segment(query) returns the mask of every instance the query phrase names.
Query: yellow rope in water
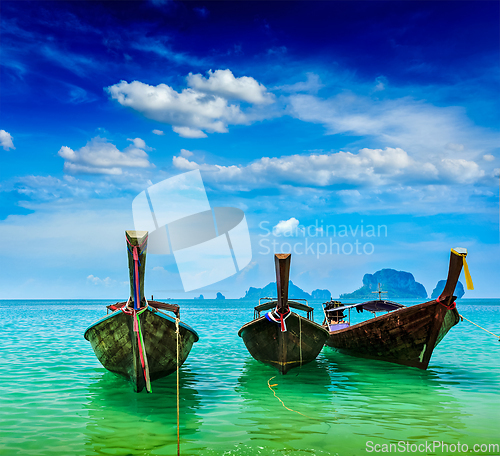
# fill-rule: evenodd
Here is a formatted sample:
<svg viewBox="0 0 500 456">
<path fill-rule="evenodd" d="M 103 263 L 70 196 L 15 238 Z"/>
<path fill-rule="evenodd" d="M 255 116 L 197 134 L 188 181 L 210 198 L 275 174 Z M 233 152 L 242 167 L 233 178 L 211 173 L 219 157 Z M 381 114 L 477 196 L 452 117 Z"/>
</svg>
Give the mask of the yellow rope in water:
<svg viewBox="0 0 500 456">
<path fill-rule="evenodd" d="M 176 363 L 177 371 L 176 369 L 177 377 L 177 433 L 177 452 L 178 456 L 180 456 L 180 417 L 179 408 L 180 410 L 179 401 L 179 318 L 176 318 Z"/>
<path fill-rule="evenodd" d="M 499 339 L 500 342 L 500 336 L 497 335 L 489 331 L 477 324 L 466 318 L 460 314 L 459 315 L 461 318 L 466 320 L 476 326 L 490 334 L 491 334 Z"/>
<path fill-rule="evenodd" d="M 294 410 L 286 406 L 282 400 L 276 395 L 276 393 L 272 387 L 277 386 L 279 385 L 277 384 L 270 385 L 270 381 L 276 377 L 274 376 L 268 380 L 268 385 L 271 390 L 276 398 L 280 401 L 284 408 L 285 408 L 290 411 L 294 412 L 305 417 L 312 419 L 314 419 L 300 412 Z"/>
</svg>

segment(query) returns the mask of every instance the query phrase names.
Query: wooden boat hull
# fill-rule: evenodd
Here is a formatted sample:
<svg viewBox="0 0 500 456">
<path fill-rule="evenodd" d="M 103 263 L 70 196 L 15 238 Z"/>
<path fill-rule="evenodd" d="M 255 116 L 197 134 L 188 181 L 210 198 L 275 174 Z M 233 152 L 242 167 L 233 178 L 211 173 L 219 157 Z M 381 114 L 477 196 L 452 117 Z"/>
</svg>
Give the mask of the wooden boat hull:
<svg viewBox="0 0 500 456">
<path fill-rule="evenodd" d="M 261 362 L 277 369 L 281 374 L 285 374 L 291 369 L 313 361 L 318 355 L 328 337 L 328 331 L 320 325 L 293 312 L 286 320 L 287 331 L 282 332 L 279 324 L 267 320 L 265 316 L 260 317 L 246 324 L 239 330 L 238 334 L 243 340 L 251 356 Z"/>
<path fill-rule="evenodd" d="M 90 343 L 98 359 L 105 368 L 126 378 L 134 385 L 135 391 L 140 392 L 145 386 L 145 378 L 141 363 L 137 334 L 134 330 L 133 316 L 118 310 L 96 322 L 86 330 L 84 336 Z M 176 371 L 177 367 L 177 340 L 175 319 L 163 313 L 152 307 L 148 306 L 147 310 L 138 315 L 143 337 L 150 377 L 153 380 L 166 376 Z M 186 324 L 179 322 L 179 368 L 184 362 L 188 356 L 194 342 L 198 341 L 198 334 Z"/>
<path fill-rule="evenodd" d="M 459 322 L 460 318 L 456 309 L 449 309 L 439 302 L 435 300 L 413 306 L 399 309 L 338 331 L 331 331 L 326 344 L 340 352 L 359 357 L 381 360 L 422 369 L 427 369 L 433 350 L 451 328 Z"/>
</svg>

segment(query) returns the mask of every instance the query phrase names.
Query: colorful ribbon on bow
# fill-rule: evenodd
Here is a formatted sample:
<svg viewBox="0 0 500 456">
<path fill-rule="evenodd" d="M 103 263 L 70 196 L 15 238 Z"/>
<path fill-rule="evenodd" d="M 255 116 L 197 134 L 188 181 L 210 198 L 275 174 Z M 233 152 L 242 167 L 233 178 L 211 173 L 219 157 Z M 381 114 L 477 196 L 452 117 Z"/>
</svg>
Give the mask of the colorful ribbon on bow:
<svg viewBox="0 0 500 456">
<path fill-rule="evenodd" d="M 474 290 L 473 282 L 472 281 L 468 267 L 466 260 L 467 253 L 459 253 L 452 248 L 451 252 L 463 258 L 463 265 L 464 273 L 466 281 L 467 289 L 472 290 Z"/>
<path fill-rule="evenodd" d="M 140 323 L 139 315 L 146 311 L 149 307 L 146 307 L 138 311 L 135 309 L 128 311 L 126 306 L 121 309 L 125 314 L 132 315 L 133 321 L 133 329 L 137 336 L 137 341 L 138 345 L 141 364 L 146 385 L 146 392 L 152 392 L 149 374 L 149 370 L 147 367 L 147 357 L 141 328 Z"/>
<path fill-rule="evenodd" d="M 281 314 L 276 308 L 275 310 L 268 312 L 265 316 L 268 321 L 273 321 L 271 322 L 279 323 L 281 326 L 281 332 L 286 332 L 287 330 L 285 321 L 291 313 L 291 312 L 289 308 L 285 313 Z"/>
<path fill-rule="evenodd" d="M 127 248 L 132 254 L 134 262 L 133 284 L 134 292 L 134 309 L 137 310 L 140 308 L 140 285 L 139 274 L 140 256 L 143 252 L 142 250 L 147 242 L 148 238 L 147 236 L 140 245 L 136 246 L 130 243 L 127 237 L 126 239 L 128 244 Z M 132 250 L 129 248 L 132 247 Z"/>
</svg>

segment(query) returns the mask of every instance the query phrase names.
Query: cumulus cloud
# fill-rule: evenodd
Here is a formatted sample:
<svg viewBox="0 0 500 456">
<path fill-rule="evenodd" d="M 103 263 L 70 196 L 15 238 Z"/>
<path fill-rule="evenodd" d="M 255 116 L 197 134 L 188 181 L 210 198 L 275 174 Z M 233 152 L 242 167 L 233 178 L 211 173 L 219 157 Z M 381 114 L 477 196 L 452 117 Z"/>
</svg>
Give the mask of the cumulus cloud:
<svg viewBox="0 0 500 456">
<path fill-rule="evenodd" d="M 473 161 L 462 159 L 437 159 L 433 161 L 417 160 L 409 156 L 407 152 L 400 148 L 371 149 L 363 148 L 357 154 L 342 151 L 319 154 L 315 153 L 307 155 L 294 155 L 270 158 L 266 156 L 245 166 L 228 166 L 201 164 L 191 160 L 184 156 L 173 156 L 173 165 L 183 171 L 199 169 L 206 173 L 207 178 L 220 183 L 238 183 L 251 188 L 285 185 L 320 187 L 348 185 L 362 187 L 382 186 L 392 184 L 418 184 L 473 183 L 479 181 L 486 173 Z"/>
<path fill-rule="evenodd" d="M 152 132 L 156 135 L 163 136 L 164 134 L 164 132 L 160 130 L 156 129 L 152 130 Z"/>
<path fill-rule="evenodd" d="M 487 161 L 494 161 L 495 157 L 493 155 L 489 154 L 485 154 L 483 157 L 484 160 Z"/>
<path fill-rule="evenodd" d="M 133 143 L 122 152 L 115 145 L 100 137 L 95 137 L 83 147 L 76 151 L 66 146 L 61 147 L 58 153 L 65 161 L 64 166 L 64 171 L 69 174 L 98 174 L 119 175 L 123 173 L 123 168 L 147 168 L 153 166 L 149 161 L 149 158 L 144 149 L 148 148 L 143 140 L 139 138 L 129 139 Z"/>
<path fill-rule="evenodd" d="M 127 138 L 127 140 L 132 142 L 135 148 L 145 150 L 151 150 L 153 149 L 148 146 L 147 146 L 144 140 L 140 138 L 135 138 L 133 139 Z"/>
<path fill-rule="evenodd" d="M 102 279 L 98 277 L 91 274 L 92 275 L 87 276 L 87 280 L 95 285 L 99 285 L 110 286 L 114 281 L 109 277 L 104 278 L 106 279 Z"/>
<path fill-rule="evenodd" d="M 268 92 L 265 86 L 261 84 L 253 78 L 245 76 L 236 78 L 230 70 L 224 70 L 208 71 L 208 79 L 200 74 L 194 74 L 190 73 L 187 78 L 188 85 L 199 92 L 215 95 L 221 98 L 239 100 L 254 104 L 268 104 L 274 102 L 274 96 Z"/>
<path fill-rule="evenodd" d="M 148 118 L 164 123 L 172 125 L 173 131 L 186 138 L 200 138 L 207 137 L 206 133 L 226 133 L 229 125 L 249 124 L 258 117 L 254 113 L 250 114 L 243 112 L 239 104 L 230 101 L 243 101 L 256 105 L 265 105 L 273 102 L 273 97 L 264 86 L 251 77 L 235 77 L 230 70 L 215 70 L 206 78 L 199 74 L 189 74 L 187 83 L 190 87 L 178 92 L 166 84 L 161 84 L 153 86 L 137 81 L 128 82 L 124 81 L 106 88 L 110 96 L 123 106 L 136 110 Z"/>
<path fill-rule="evenodd" d="M 0 130 L 0 145 L 4 150 L 15 149 L 12 136 L 6 131 L 4 130 Z"/>
<path fill-rule="evenodd" d="M 181 149 L 180 154 L 183 157 L 187 158 L 193 156 L 193 152 L 190 151 L 186 149 Z"/>
<path fill-rule="evenodd" d="M 204 138 L 208 136 L 201 130 L 195 129 L 188 127 L 183 127 L 173 126 L 172 128 L 175 133 L 179 134 L 179 136 L 186 138 Z"/>
<path fill-rule="evenodd" d="M 450 181 L 456 183 L 463 183 L 463 184 L 476 182 L 485 175 L 484 170 L 480 169 L 478 164 L 472 161 L 463 159 L 443 159 L 441 162 L 440 176 L 446 181 Z"/>
<path fill-rule="evenodd" d="M 288 220 L 285 221 L 281 220 L 278 224 L 273 227 L 273 231 L 275 235 L 288 234 L 288 235 L 292 234 L 294 230 L 298 227 L 299 223 L 299 221 L 295 218 L 293 217 Z"/>
</svg>

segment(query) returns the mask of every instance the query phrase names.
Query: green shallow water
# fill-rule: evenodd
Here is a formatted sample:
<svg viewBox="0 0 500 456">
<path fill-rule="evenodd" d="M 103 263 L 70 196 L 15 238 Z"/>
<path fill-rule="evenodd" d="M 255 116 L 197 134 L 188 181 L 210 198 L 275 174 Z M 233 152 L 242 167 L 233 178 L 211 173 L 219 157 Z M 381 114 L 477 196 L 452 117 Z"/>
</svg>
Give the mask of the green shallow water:
<svg viewBox="0 0 500 456">
<path fill-rule="evenodd" d="M 200 301 L 180 301 L 182 320 L 196 329 L 200 337 L 180 371 L 181 455 L 368 455 L 366 441 L 384 445 L 400 441 L 416 444 L 437 441 L 450 445 L 500 444 L 500 343 L 494 338 L 465 321 L 454 327 L 436 349 L 427 371 L 342 355 L 325 347 L 315 362 L 273 379 L 274 389 L 287 406 L 303 415 L 285 409 L 268 387 L 268 381 L 276 372 L 252 359 L 237 334 L 239 327 L 253 317 L 253 302 L 204 300 Z M 105 306 L 111 301 L 0 301 L 3 323 L 0 341 L 3 365 L 0 405 L 0 455 L 177 455 L 176 418 L 176 375 L 153 382 L 153 394 L 134 393 L 126 381 L 108 372 L 100 365 L 82 333 L 91 323 L 105 314 Z M 460 300 L 458 306 L 461 314 L 496 334 L 500 334 L 500 300 Z M 321 319 L 320 302 L 313 302 L 317 322 Z M 427 454 L 457 454 L 438 447 Z M 469 454 L 500 454 L 494 449 Z"/>
</svg>

